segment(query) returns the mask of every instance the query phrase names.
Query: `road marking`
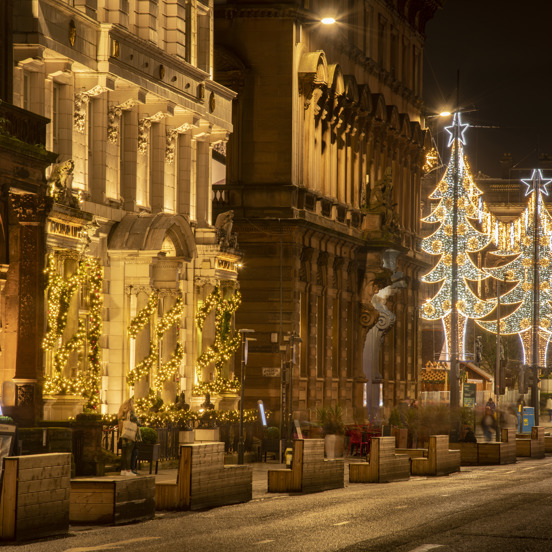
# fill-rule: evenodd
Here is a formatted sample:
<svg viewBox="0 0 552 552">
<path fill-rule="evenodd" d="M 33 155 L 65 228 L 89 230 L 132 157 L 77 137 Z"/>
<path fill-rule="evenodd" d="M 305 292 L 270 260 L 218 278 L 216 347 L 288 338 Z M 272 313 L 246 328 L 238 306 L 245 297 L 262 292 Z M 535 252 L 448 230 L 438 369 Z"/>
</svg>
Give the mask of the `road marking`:
<svg viewBox="0 0 552 552">
<path fill-rule="evenodd" d="M 112 543 L 107 543 L 102 545 L 90 547 L 82 547 L 66 549 L 65 552 L 88 552 L 104 550 L 110 550 L 123 547 L 128 544 L 161 539 L 161 537 L 141 537 L 143 538 L 138 538 L 121 541 L 119 541 Z"/>
<path fill-rule="evenodd" d="M 427 544 L 416 548 L 410 551 L 411 552 L 426 552 L 426 551 L 434 549 L 443 547 L 445 545 L 433 544 Z"/>
<path fill-rule="evenodd" d="M 536 468 L 536 466 L 532 466 L 534 467 L 526 467 L 522 469 L 524 470 L 531 470 Z"/>
<path fill-rule="evenodd" d="M 350 521 L 345 521 L 341 522 L 333 524 L 335 526 L 339 526 L 344 525 L 350 523 Z"/>
<path fill-rule="evenodd" d="M 267 544 L 275 541 L 273 540 L 275 539 L 268 539 L 266 540 L 260 541 L 254 544 L 257 544 L 255 545 Z"/>
</svg>

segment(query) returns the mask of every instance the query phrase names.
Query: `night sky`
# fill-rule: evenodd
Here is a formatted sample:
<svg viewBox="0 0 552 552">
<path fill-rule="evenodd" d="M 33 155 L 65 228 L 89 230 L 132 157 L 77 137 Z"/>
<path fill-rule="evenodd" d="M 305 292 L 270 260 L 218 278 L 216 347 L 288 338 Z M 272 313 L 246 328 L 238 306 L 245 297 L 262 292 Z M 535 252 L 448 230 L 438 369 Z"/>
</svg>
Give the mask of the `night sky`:
<svg viewBox="0 0 552 552">
<path fill-rule="evenodd" d="M 460 108 L 475 111 L 463 114 L 463 121 L 475 125 L 500 128 L 475 128 L 467 130 L 467 154 L 473 173 L 482 172 L 489 176 L 501 176 L 501 170 L 499 162 L 505 152 L 512 154 L 515 167 L 536 168 L 537 152 L 552 155 L 552 0 L 446 0 L 445 5 L 427 25 L 424 58 L 424 98 L 426 110 L 430 113 L 443 111 L 446 106 L 451 110 L 456 106 L 456 83 L 459 70 Z M 434 120 L 437 125 L 435 134 L 440 148 L 446 144 L 442 121 Z M 448 162 L 448 153 L 445 147 L 444 162 Z M 552 169 L 544 174 L 552 175 Z"/>
</svg>

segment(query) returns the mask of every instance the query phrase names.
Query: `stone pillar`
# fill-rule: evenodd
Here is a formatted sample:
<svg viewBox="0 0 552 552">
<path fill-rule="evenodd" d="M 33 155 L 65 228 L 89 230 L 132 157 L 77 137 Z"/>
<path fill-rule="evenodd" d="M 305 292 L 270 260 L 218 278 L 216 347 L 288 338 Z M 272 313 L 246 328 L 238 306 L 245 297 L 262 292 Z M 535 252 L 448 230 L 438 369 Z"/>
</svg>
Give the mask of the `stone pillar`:
<svg viewBox="0 0 552 552">
<path fill-rule="evenodd" d="M 45 250 L 44 224 L 47 208 L 46 198 L 32 194 L 10 194 L 9 232 L 10 252 L 10 260 L 5 289 L 5 364 L 14 374 L 13 378 L 4 382 L 3 389 L 3 413 L 13 417 L 20 423 L 33 423 L 40 412 L 40 398 L 36 388 L 37 382 L 42 376 L 43 357 L 41 343 L 44 330 L 44 264 Z"/>
</svg>

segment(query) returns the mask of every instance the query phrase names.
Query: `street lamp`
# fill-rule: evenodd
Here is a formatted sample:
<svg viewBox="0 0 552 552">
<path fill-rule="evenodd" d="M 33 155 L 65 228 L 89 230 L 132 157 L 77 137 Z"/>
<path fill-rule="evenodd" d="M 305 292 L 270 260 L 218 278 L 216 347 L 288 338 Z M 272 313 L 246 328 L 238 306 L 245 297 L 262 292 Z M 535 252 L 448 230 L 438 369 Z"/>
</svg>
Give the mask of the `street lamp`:
<svg viewBox="0 0 552 552">
<path fill-rule="evenodd" d="M 288 337 L 288 359 L 289 357 L 288 366 L 289 388 L 289 409 L 288 432 L 288 440 L 292 442 L 293 430 L 293 370 L 295 363 L 295 343 L 302 343 L 302 339 L 294 333 L 291 333 Z"/>
<path fill-rule="evenodd" d="M 253 339 L 245 336 L 256 331 L 252 329 L 240 329 L 237 331 L 241 334 L 242 346 L 241 373 L 240 404 L 239 440 L 238 443 L 238 464 L 244 464 L 244 455 L 245 449 L 243 425 L 244 409 L 245 372 L 245 368 L 247 363 L 248 345 L 248 341 Z"/>
</svg>

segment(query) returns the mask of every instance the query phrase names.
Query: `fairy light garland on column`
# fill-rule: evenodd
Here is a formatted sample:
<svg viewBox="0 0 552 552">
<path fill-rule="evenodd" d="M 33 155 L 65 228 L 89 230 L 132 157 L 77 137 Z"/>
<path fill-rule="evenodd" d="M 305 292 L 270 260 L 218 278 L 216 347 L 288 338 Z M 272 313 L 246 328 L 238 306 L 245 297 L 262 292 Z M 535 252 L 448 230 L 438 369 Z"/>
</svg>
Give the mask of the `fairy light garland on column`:
<svg viewBox="0 0 552 552">
<path fill-rule="evenodd" d="M 159 366 L 155 375 L 153 385 L 154 390 L 162 391 L 164 381 L 170 381 L 177 374 L 184 356 L 184 350 L 182 342 L 178 339 L 180 332 L 180 322 L 184 312 L 184 304 L 181 297 L 178 297 L 173 307 L 158 320 L 155 326 L 154 337 L 150 342 L 149 354 L 128 373 L 127 380 L 128 385 L 134 385 L 139 381 L 147 379 L 154 370 L 159 358 L 159 344 L 165 332 L 176 325 L 177 337 L 176 346 L 169 360 Z M 147 325 L 156 311 L 158 300 L 158 292 L 151 292 L 146 305 L 131 321 L 128 328 L 130 339 L 136 339 L 139 331 Z"/>
<path fill-rule="evenodd" d="M 52 373 L 44 378 L 44 390 L 45 394 L 72 394 L 79 395 L 87 399 L 86 408 L 95 409 L 100 403 L 101 371 L 101 348 L 99 342 L 102 330 L 102 315 L 103 297 L 102 293 L 103 271 L 98 259 L 88 258 L 80 261 L 76 272 L 66 280 L 57 272 L 55 254 L 48 254 L 45 272 L 47 276 L 47 327 L 42 346 L 45 351 L 54 351 Z M 77 332 L 64 344 L 60 343 L 67 324 L 71 299 L 79 287 L 89 284 L 89 303 L 88 326 L 86 318 L 79 317 Z M 86 366 L 74 377 L 66 377 L 64 373 L 71 353 L 86 345 L 89 347 Z"/>
<path fill-rule="evenodd" d="M 240 390 L 240 382 L 236 378 L 230 380 L 222 376 L 222 370 L 225 364 L 239 347 L 242 339 L 239 334 L 233 335 L 231 324 L 233 315 L 241 303 L 241 294 L 237 290 L 229 299 L 224 299 L 220 288 L 216 287 L 209 295 L 197 313 L 195 319 L 197 328 L 202 331 L 207 317 L 211 311 L 215 310 L 215 342 L 203 352 L 197 360 L 195 368 L 197 383 L 193 389 L 193 394 L 197 396 L 207 392 L 218 394 L 229 391 L 234 392 Z M 215 379 L 211 382 L 202 381 L 202 377 L 206 368 L 214 363 Z"/>
</svg>

